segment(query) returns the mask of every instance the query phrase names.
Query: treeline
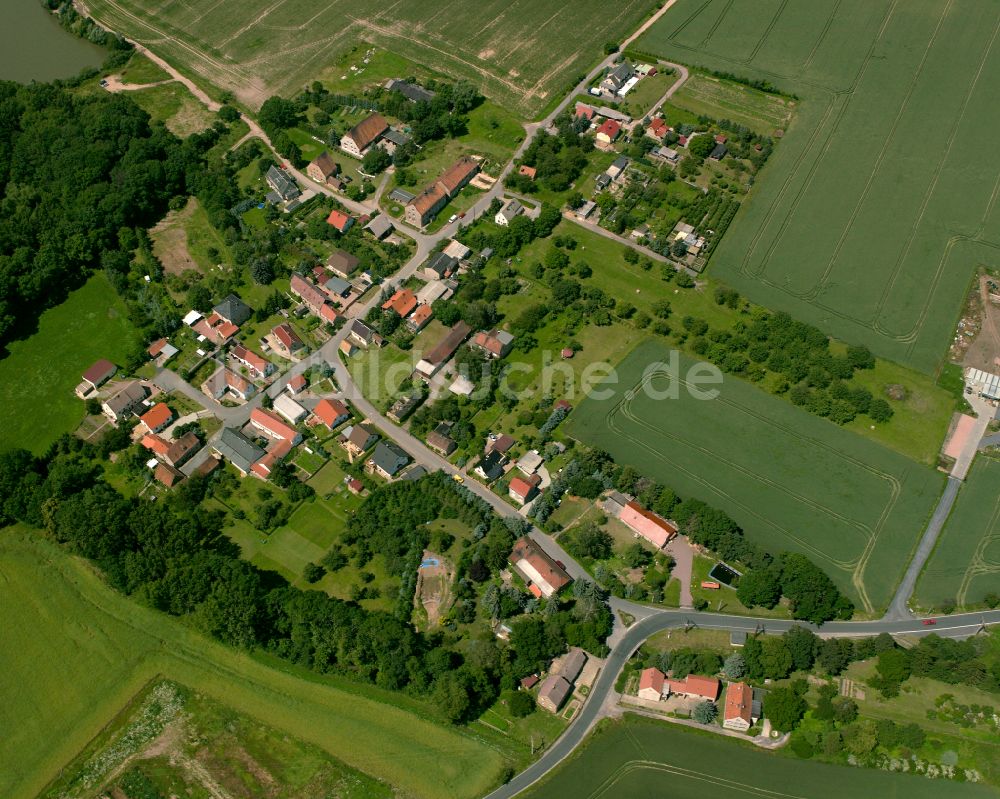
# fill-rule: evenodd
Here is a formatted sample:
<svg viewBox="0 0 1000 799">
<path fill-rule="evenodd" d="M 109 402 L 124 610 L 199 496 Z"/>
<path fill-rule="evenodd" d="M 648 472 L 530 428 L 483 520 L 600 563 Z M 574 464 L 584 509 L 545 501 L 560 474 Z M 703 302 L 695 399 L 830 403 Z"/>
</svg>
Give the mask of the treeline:
<svg viewBox="0 0 1000 799">
<path fill-rule="evenodd" d="M 161 218 L 171 198 L 185 193 L 194 162 L 185 146 L 161 124 L 151 125 L 149 115 L 124 94 L 77 95 L 60 85 L 1 83 L 0 93 L 0 189 L 6 198 L 0 216 L 0 346 L 28 332 L 41 311 L 62 302 L 70 291 L 82 285 L 97 267 L 121 269 L 121 232 L 148 228 Z"/>
<path fill-rule="evenodd" d="M 262 648 L 319 673 L 334 673 L 429 699 L 445 719 L 458 722 L 473 718 L 536 666 L 532 637 L 526 635 L 524 654 L 499 644 L 491 632 L 471 639 L 455 633 L 428 635 L 417 633 L 410 622 L 414 585 L 404 577 L 417 574 L 411 554 L 425 543 L 420 526 L 437 513 L 475 523 L 473 541 L 463 549 L 457 568 L 456 603 L 447 627 L 476 619 L 479 588 L 504 566 L 514 538 L 527 530 L 522 519 L 499 520 L 479 498 L 437 472 L 418 481 L 376 490 L 366 501 L 352 526 L 353 535 L 377 534 L 364 551 L 387 553 L 387 560 L 404 580 L 396 614 L 368 610 L 318 591 L 298 589 L 273 572 L 263 571 L 241 558 L 239 548 L 221 533 L 226 516 L 203 505 L 219 477 L 189 479 L 154 503 L 124 498 L 102 479 L 102 461 L 113 447 L 128 445 L 120 435 L 101 448 L 64 435 L 42 459 L 20 449 L 0 454 L 0 527 L 20 520 L 72 551 L 95 562 L 111 586 L 143 604 L 178 617 L 224 643 L 244 649 Z M 611 622 L 601 591 L 594 586 L 575 595 L 548 601 L 543 617 L 549 647 L 554 641 L 584 645 L 599 654 Z"/>
<path fill-rule="evenodd" d="M 127 55 L 133 48 L 124 38 L 103 28 L 88 17 L 81 14 L 75 9 L 72 0 L 41 0 L 41 4 L 47 9 L 54 12 L 61 26 L 68 31 L 99 46 L 105 47 L 114 53 L 123 53 Z"/>
</svg>

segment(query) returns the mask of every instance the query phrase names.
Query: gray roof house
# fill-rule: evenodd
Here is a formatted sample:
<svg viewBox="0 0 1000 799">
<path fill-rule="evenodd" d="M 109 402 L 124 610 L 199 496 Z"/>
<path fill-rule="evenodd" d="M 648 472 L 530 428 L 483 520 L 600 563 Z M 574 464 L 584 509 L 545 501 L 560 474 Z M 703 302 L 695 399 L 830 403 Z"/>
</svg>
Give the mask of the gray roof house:
<svg viewBox="0 0 1000 799">
<path fill-rule="evenodd" d="M 587 661 L 587 653 L 578 647 L 573 647 L 563 659 L 559 675 L 572 684 L 577 679 Z"/>
<path fill-rule="evenodd" d="M 338 296 L 343 297 L 350 293 L 351 287 L 350 283 L 338 276 L 332 276 L 324 284 L 325 288 L 330 292 Z"/>
<path fill-rule="evenodd" d="M 251 466 L 265 455 L 265 451 L 235 428 L 224 427 L 219 438 L 213 443 L 213 448 L 218 455 L 231 463 L 239 471 L 245 475 L 250 472 Z"/>
<path fill-rule="evenodd" d="M 235 294 L 230 294 L 221 302 L 213 308 L 214 312 L 224 319 L 236 325 L 241 325 L 249 319 L 252 313 L 252 309 L 248 306 Z"/>
<path fill-rule="evenodd" d="M 607 75 L 604 82 L 616 91 L 622 87 L 634 74 L 634 70 L 631 63 L 627 60 L 625 60 L 620 64 Z"/>
<path fill-rule="evenodd" d="M 380 214 L 375 217 L 366 225 L 364 229 L 369 231 L 373 235 L 380 240 L 384 238 L 394 231 L 394 227 L 389 217 L 384 214 Z"/>
<path fill-rule="evenodd" d="M 409 455 L 392 441 L 383 440 L 379 442 L 367 464 L 372 471 L 387 479 L 391 478 L 410 462 Z"/>
<path fill-rule="evenodd" d="M 147 395 L 147 388 L 137 381 L 131 381 L 102 404 L 102 410 L 111 420 L 117 423 L 131 415 L 141 404 Z"/>
<path fill-rule="evenodd" d="M 437 252 L 424 265 L 425 275 L 431 278 L 435 278 L 439 279 L 444 277 L 455 269 L 458 263 L 456 259 L 441 252 Z"/>
<path fill-rule="evenodd" d="M 505 226 L 509 224 L 514 218 L 524 212 L 524 206 L 516 199 L 511 199 L 506 203 L 496 215 L 494 220 L 498 225 Z"/>
<path fill-rule="evenodd" d="M 400 93 L 412 102 L 429 102 L 434 98 L 435 93 L 418 85 L 398 79 L 390 79 L 385 85 L 386 90 Z"/>
<path fill-rule="evenodd" d="M 595 185 L 597 189 L 605 189 L 610 185 L 612 180 L 610 175 L 606 173 L 602 173 L 596 177 L 595 181 Z"/>
<path fill-rule="evenodd" d="M 267 199 L 274 203 L 294 199 L 298 197 L 301 193 L 296 181 L 283 170 L 273 165 L 268 170 L 265 177 L 268 184 L 272 190 L 268 195 Z"/>
<path fill-rule="evenodd" d="M 570 683 L 560 675 L 551 675 L 542 682 L 540 687 L 537 702 L 542 707 L 552 713 L 556 713 L 565 701 L 572 689 Z"/>
<path fill-rule="evenodd" d="M 410 202 L 416 197 L 416 194 L 407 191 L 399 187 L 397 187 L 390 192 L 389 197 L 393 201 L 398 202 L 404 205 Z"/>
</svg>

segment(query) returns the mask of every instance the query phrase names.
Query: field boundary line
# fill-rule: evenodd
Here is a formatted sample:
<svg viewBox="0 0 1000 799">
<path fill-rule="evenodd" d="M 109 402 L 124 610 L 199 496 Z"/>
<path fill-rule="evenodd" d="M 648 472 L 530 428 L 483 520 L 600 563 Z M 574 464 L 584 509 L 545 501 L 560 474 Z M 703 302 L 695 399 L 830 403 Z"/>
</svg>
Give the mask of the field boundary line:
<svg viewBox="0 0 1000 799">
<path fill-rule="evenodd" d="M 961 607 L 965 606 L 968 591 L 974 577 L 986 574 L 994 574 L 1000 571 L 1000 564 L 990 563 L 984 557 L 987 547 L 995 541 L 1000 540 L 1000 530 L 996 530 L 998 521 L 1000 521 L 1000 497 L 994 504 L 993 512 L 978 542 L 972 558 L 962 578 L 956 597 L 956 604 Z"/>
</svg>

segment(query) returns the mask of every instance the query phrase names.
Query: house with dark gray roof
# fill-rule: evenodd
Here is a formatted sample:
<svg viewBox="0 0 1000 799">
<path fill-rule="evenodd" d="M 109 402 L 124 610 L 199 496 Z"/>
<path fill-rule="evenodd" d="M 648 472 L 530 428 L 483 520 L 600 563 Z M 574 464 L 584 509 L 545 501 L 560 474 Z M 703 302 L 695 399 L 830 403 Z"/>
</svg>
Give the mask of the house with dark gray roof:
<svg viewBox="0 0 1000 799">
<path fill-rule="evenodd" d="M 213 308 L 213 311 L 225 320 L 235 325 L 241 325 L 249 319 L 252 314 L 252 309 L 248 306 L 235 294 L 230 294 L 221 302 Z"/>
<path fill-rule="evenodd" d="M 421 102 L 430 102 L 435 96 L 435 92 L 424 88 L 416 84 L 398 79 L 390 79 L 385 85 L 386 90 L 400 93 L 409 100 L 414 103 Z"/>
<path fill-rule="evenodd" d="M 266 196 L 272 204 L 297 198 L 301 192 L 295 180 L 287 173 L 273 164 L 267 171 L 265 178 L 272 191 Z"/>
<path fill-rule="evenodd" d="M 263 449 L 244 435 L 237 428 L 224 427 L 219 437 L 213 444 L 213 450 L 222 458 L 230 462 L 244 476 L 250 472 L 252 466 L 266 454 Z"/>
<path fill-rule="evenodd" d="M 458 264 L 456 259 L 442 252 L 437 252 L 424 265 L 425 276 L 431 279 L 440 279 L 454 271 Z"/>
<path fill-rule="evenodd" d="M 365 467 L 371 472 L 377 474 L 385 479 L 390 479 L 410 462 L 409 455 L 391 440 L 379 441 Z"/>
<path fill-rule="evenodd" d="M 363 228 L 368 231 L 379 240 L 384 238 L 394 231 L 394 227 L 389 217 L 385 214 L 380 214 L 375 217 Z"/>
</svg>

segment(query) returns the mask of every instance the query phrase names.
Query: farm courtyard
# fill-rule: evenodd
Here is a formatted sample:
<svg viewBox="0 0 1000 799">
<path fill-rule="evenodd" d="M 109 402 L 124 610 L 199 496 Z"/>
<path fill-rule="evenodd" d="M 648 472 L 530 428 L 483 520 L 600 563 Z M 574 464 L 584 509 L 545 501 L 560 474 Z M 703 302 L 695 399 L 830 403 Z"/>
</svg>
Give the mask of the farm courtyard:
<svg viewBox="0 0 1000 799">
<path fill-rule="evenodd" d="M 755 187 L 755 199 L 741 211 L 713 256 L 713 271 L 758 303 L 787 312 L 845 341 L 866 344 L 878 354 L 933 374 L 944 357 L 970 279 L 977 264 L 996 265 L 1000 216 L 1000 151 L 982 146 L 1000 122 L 994 89 L 1000 76 L 1000 8 L 988 0 L 942 3 L 935 0 L 845 0 L 821 5 L 805 0 L 681 0 L 635 44 L 644 52 L 766 83 L 799 100 L 798 114 Z"/>
<path fill-rule="evenodd" d="M 738 379 L 724 377 L 716 399 L 700 400 L 687 391 L 686 374 L 695 361 L 680 357 L 681 386 L 677 398 L 654 398 L 645 389 L 667 391 L 670 381 L 662 367 L 646 374 L 647 366 L 668 363 L 672 352 L 658 341 L 643 342 L 617 368 L 617 382 L 606 399 L 587 398 L 566 421 L 571 435 L 589 445 L 607 450 L 619 463 L 627 464 L 675 489 L 682 496 L 694 496 L 729 513 L 754 541 L 773 551 L 784 549 L 802 552 L 815 560 L 864 612 L 874 613 L 885 607 L 940 491 L 943 479 L 931 469 L 815 416 Z"/>
</svg>

